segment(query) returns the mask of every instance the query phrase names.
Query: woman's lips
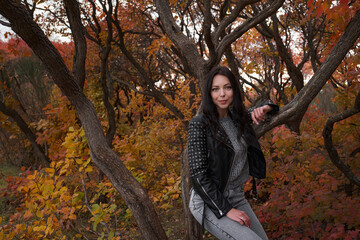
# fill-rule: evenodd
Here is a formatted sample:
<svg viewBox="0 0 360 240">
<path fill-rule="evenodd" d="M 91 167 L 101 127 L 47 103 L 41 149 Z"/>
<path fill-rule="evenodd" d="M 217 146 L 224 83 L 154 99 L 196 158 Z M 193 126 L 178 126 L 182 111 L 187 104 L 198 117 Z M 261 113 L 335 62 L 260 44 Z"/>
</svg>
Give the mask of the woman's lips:
<svg viewBox="0 0 360 240">
<path fill-rule="evenodd" d="M 222 104 L 226 104 L 227 100 L 219 100 L 219 103 Z"/>
</svg>

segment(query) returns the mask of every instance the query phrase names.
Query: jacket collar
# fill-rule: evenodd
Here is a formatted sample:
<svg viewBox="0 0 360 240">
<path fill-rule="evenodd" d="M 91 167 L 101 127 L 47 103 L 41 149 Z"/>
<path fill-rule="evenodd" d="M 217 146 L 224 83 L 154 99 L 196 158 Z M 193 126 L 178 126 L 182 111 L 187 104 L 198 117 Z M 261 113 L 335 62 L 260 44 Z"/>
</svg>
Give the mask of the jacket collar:
<svg viewBox="0 0 360 240">
<path fill-rule="evenodd" d="M 219 141 L 225 144 L 232 149 L 233 149 L 233 146 L 229 138 L 221 124 L 219 124 L 220 129 L 217 130 L 214 137 Z M 229 116 L 232 120 L 232 116 L 230 110 L 229 112 Z M 234 123 L 236 128 L 237 129 L 238 129 L 238 125 Z"/>
<path fill-rule="evenodd" d="M 217 140 L 225 144 L 232 149 L 233 149 L 233 147 L 232 143 L 221 124 L 220 125 L 220 129 L 218 129 L 214 137 Z M 258 146 L 257 138 L 253 135 L 249 129 L 244 128 L 243 136 L 248 144 Z M 240 127 L 238 123 L 233 121 L 234 124 L 237 130 Z M 232 110 L 230 107 L 229 116 L 232 120 Z"/>
</svg>

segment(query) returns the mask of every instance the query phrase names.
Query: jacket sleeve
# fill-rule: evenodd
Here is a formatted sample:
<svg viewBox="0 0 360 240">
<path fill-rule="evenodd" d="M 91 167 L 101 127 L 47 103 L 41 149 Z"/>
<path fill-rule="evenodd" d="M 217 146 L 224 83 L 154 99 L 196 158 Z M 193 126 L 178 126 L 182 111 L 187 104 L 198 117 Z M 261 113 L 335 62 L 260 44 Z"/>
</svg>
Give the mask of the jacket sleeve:
<svg viewBox="0 0 360 240">
<path fill-rule="evenodd" d="M 271 106 L 273 109 L 270 111 L 266 113 L 269 114 L 276 114 L 279 110 L 279 106 L 274 103 L 270 100 L 266 100 L 257 105 L 248 109 L 248 113 L 251 120 L 251 113 L 254 109 L 267 105 Z"/>
<path fill-rule="evenodd" d="M 209 208 L 215 215 L 218 219 L 222 217 L 228 212 L 232 209 L 232 206 L 223 195 L 216 185 L 208 175 L 207 171 L 208 165 L 208 158 L 206 129 L 203 122 L 198 119 L 200 118 L 196 118 L 191 120 L 189 125 L 188 140 L 188 157 L 189 161 L 190 173 L 194 189 L 200 196 Z"/>
</svg>

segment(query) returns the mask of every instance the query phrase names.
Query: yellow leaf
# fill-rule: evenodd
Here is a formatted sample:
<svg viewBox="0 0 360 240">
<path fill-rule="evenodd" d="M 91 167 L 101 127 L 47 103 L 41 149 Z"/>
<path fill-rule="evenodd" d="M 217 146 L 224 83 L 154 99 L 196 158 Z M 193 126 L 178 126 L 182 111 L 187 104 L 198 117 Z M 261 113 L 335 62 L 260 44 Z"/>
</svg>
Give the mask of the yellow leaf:
<svg viewBox="0 0 360 240">
<path fill-rule="evenodd" d="M 19 186 L 17 190 L 20 191 L 28 192 L 29 191 L 28 187 L 24 186 L 20 186 L 20 188 Z"/>
<path fill-rule="evenodd" d="M 51 168 L 45 168 L 45 172 L 49 173 L 50 174 L 54 174 L 55 173 L 55 169 Z"/>
<path fill-rule="evenodd" d="M 44 231 L 46 227 L 47 226 L 42 225 L 44 226 L 38 226 L 33 228 L 33 230 L 37 232 L 42 231 Z"/>
<path fill-rule="evenodd" d="M 42 211 L 37 211 L 36 214 L 37 217 L 42 218 L 43 216 L 43 215 Z M 37 231 L 35 229 L 34 227 L 34 231 Z"/>
<path fill-rule="evenodd" d="M 49 235 L 53 233 L 54 229 L 50 228 L 52 227 L 48 225 L 45 231 L 45 236 Z"/>
<path fill-rule="evenodd" d="M 166 203 L 162 205 L 161 204 L 160 208 L 165 209 L 165 210 L 173 207 L 173 206 L 167 203 Z"/>
<path fill-rule="evenodd" d="M 43 195 L 48 196 L 52 195 L 54 188 L 54 186 L 52 185 L 45 185 L 43 191 Z"/>
<path fill-rule="evenodd" d="M 179 194 L 175 194 L 172 196 L 172 200 L 173 198 L 174 200 L 179 198 Z"/>
<path fill-rule="evenodd" d="M 25 221 L 29 220 L 33 215 L 29 210 L 27 210 L 24 215 L 23 217 Z"/>
<path fill-rule="evenodd" d="M 83 129 L 82 128 L 79 134 L 80 138 L 81 137 L 85 136 L 85 133 Z"/>
<path fill-rule="evenodd" d="M 94 169 L 90 166 L 88 166 L 85 170 L 85 172 L 92 172 L 93 170 Z"/>
<path fill-rule="evenodd" d="M 70 200 L 70 196 L 66 195 L 62 195 L 61 198 L 62 201 L 67 202 Z"/>
<path fill-rule="evenodd" d="M 35 179 L 35 175 L 28 175 L 27 178 L 29 180 L 34 180 Z"/>
</svg>

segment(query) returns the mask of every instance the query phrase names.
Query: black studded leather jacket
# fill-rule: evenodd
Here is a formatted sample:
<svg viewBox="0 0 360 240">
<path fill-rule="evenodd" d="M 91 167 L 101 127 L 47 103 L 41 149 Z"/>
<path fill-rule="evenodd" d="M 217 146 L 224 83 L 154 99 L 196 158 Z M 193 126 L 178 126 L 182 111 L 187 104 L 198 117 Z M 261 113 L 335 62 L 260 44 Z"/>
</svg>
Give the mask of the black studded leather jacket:
<svg viewBox="0 0 360 240">
<path fill-rule="evenodd" d="M 202 114 L 195 117 L 190 121 L 188 135 L 188 154 L 190 173 L 194 189 L 201 197 L 210 210 L 219 218 L 223 217 L 229 211 L 234 208 L 223 195 L 228 183 L 228 180 L 235 154 L 231 142 L 225 133 L 219 131 L 214 134 L 206 125 L 205 118 Z M 249 172 L 251 176 L 261 179 L 265 178 L 266 172 L 266 163 L 259 143 L 252 129 L 245 129 L 243 134 L 248 145 L 248 152 Z M 268 100 L 259 105 L 258 107 L 268 104 L 274 108 L 270 113 L 274 113 L 278 111 L 278 106 Z"/>
</svg>

